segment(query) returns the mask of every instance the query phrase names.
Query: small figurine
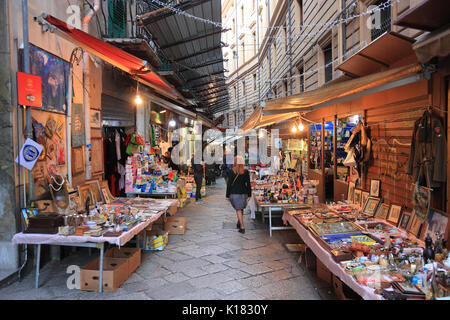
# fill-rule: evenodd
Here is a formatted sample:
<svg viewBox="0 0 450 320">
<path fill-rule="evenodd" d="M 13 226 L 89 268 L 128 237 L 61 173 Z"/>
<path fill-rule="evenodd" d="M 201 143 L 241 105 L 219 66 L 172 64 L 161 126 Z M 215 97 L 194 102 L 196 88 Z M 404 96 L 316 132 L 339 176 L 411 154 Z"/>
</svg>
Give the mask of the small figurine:
<svg viewBox="0 0 450 320">
<path fill-rule="evenodd" d="M 433 261 L 435 257 L 435 253 L 432 247 L 432 240 L 430 236 L 428 234 L 425 240 L 425 242 L 426 247 L 423 251 L 423 256 L 425 264 L 429 263 L 432 259 Z"/>
</svg>

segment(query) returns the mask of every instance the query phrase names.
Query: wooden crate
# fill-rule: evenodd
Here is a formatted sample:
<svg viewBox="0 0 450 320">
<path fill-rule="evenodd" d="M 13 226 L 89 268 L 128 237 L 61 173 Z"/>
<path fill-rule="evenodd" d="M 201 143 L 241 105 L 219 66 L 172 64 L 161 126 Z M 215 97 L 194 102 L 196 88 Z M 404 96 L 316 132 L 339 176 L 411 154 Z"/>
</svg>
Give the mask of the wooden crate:
<svg viewBox="0 0 450 320">
<path fill-rule="evenodd" d="M 331 285 L 332 283 L 332 274 L 324 264 L 316 257 L 316 273 L 319 279 L 320 279 Z"/>
<path fill-rule="evenodd" d="M 102 285 L 103 291 L 114 291 L 128 279 L 128 267 L 126 259 L 108 258 L 103 258 L 103 274 Z M 97 291 L 99 286 L 99 269 L 100 259 L 98 258 L 81 269 L 80 283 L 80 287 L 82 290 L 93 291 Z"/>
<path fill-rule="evenodd" d="M 332 277 L 332 284 L 336 297 L 341 300 L 361 300 L 361 296 L 360 298 L 356 293 L 337 277 L 333 274 Z"/>
</svg>

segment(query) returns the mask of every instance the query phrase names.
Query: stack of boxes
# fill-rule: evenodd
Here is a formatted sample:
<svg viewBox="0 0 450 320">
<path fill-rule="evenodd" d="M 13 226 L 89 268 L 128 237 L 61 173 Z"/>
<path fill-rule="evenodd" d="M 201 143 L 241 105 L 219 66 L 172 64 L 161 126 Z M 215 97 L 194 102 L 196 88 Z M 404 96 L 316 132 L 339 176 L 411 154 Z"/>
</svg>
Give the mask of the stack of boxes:
<svg viewBox="0 0 450 320">
<path fill-rule="evenodd" d="M 304 203 L 309 204 L 315 204 L 319 203 L 319 199 L 317 195 L 317 187 L 320 181 L 316 180 L 304 180 L 303 185 L 302 191 L 302 195 L 304 199 Z"/>
<path fill-rule="evenodd" d="M 134 192 L 134 177 L 136 176 L 137 172 L 137 157 L 133 156 L 127 158 L 127 162 L 125 166 L 125 172 L 126 170 L 125 177 L 125 192 L 130 193 Z"/>
</svg>

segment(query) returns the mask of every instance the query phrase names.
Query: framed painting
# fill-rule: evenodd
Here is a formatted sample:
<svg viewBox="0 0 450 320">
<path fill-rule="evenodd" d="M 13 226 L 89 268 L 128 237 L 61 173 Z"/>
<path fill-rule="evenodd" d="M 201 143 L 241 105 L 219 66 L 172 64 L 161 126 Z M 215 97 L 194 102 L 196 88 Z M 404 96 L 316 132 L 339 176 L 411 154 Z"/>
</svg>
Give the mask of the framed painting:
<svg viewBox="0 0 450 320">
<path fill-rule="evenodd" d="M 354 192 L 353 199 L 353 203 L 359 206 L 361 206 L 361 202 L 362 190 L 358 189 L 355 189 Z"/>
<path fill-rule="evenodd" d="M 65 114 L 67 111 L 69 86 L 70 64 L 66 61 L 50 53 L 31 44 L 29 46 L 30 72 L 32 74 L 41 77 L 42 93 L 42 110 L 56 112 Z M 23 70 L 24 58 L 23 48 L 20 52 L 20 69 Z"/>
<path fill-rule="evenodd" d="M 373 197 L 380 197 L 380 180 L 374 179 L 372 179 L 370 185 L 370 196 Z"/>
<path fill-rule="evenodd" d="M 105 201 L 103 197 L 99 182 L 98 180 L 92 180 L 90 181 L 85 181 L 85 185 L 88 185 L 94 197 L 95 203 L 104 203 Z"/>
<path fill-rule="evenodd" d="M 406 231 L 411 218 L 411 213 L 405 210 L 401 213 L 398 225 L 398 229 L 399 228 Z"/>
<path fill-rule="evenodd" d="M 386 219 L 388 215 L 389 211 L 389 205 L 384 203 L 380 205 L 376 211 L 375 218 L 384 219 Z"/>
<path fill-rule="evenodd" d="M 369 197 L 369 192 L 363 191 L 362 190 L 361 196 L 361 200 L 360 207 L 363 208 L 364 208 L 365 204 L 366 204 L 367 200 Z"/>
<path fill-rule="evenodd" d="M 90 120 L 91 128 L 101 128 L 101 111 L 97 110 L 92 110 L 91 108 L 90 113 Z"/>
<path fill-rule="evenodd" d="M 115 197 L 111 194 L 108 183 L 109 182 L 105 180 L 100 182 L 100 186 L 105 200 L 105 203 L 111 203 L 115 201 Z"/>
<path fill-rule="evenodd" d="M 104 172 L 104 166 L 103 145 L 103 138 L 92 137 L 91 140 L 91 154 L 94 155 L 91 160 L 91 174 L 94 175 L 100 174 Z"/>
<path fill-rule="evenodd" d="M 407 232 L 411 234 L 416 237 L 419 237 L 420 232 L 422 225 L 421 219 L 416 216 L 415 211 L 413 211 L 410 221 L 409 226 L 408 224 Z"/>
<path fill-rule="evenodd" d="M 398 225 L 397 224 L 399 220 L 402 209 L 402 207 L 398 205 L 393 205 L 395 204 L 391 205 L 387 219 L 387 221 L 388 221 L 396 225 Z"/>
<path fill-rule="evenodd" d="M 74 207 L 76 211 L 80 211 L 81 208 L 80 203 L 80 198 L 78 192 L 74 192 L 70 194 L 69 195 L 69 206 Z"/>
<path fill-rule="evenodd" d="M 420 239 L 424 240 L 427 235 L 429 235 L 435 243 L 437 236 L 437 234 L 441 234 L 445 237 L 449 219 L 447 215 L 442 211 L 430 208 L 427 218 L 424 223 L 423 231 L 421 234 Z"/>
<path fill-rule="evenodd" d="M 85 169 L 84 148 L 83 146 L 75 148 L 72 148 L 72 173 L 74 177 L 83 173 Z"/>
<path fill-rule="evenodd" d="M 91 189 L 90 186 L 85 184 L 86 185 L 78 186 L 78 191 L 80 199 L 80 205 L 83 210 L 84 210 L 87 199 L 90 199 L 89 204 L 90 202 L 90 207 L 94 207 L 95 203 L 95 199 Z"/>
<path fill-rule="evenodd" d="M 84 114 L 83 105 L 81 104 L 74 103 L 73 102 L 71 110 L 72 109 L 71 115 L 72 119 L 72 147 L 74 148 L 83 146 L 85 143 L 85 133 Z"/>
<path fill-rule="evenodd" d="M 353 182 L 349 182 L 348 189 L 347 201 L 351 203 L 353 203 L 354 193 L 355 187 L 355 183 Z"/>
<path fill-rule="evenodd" d="M 363 213 L 373 217 L 375 214 L 381 199 L 379 198 L 373 197 L 369 197 L 366 202 L 363 209 L 362 208 Z"/>
</svg>

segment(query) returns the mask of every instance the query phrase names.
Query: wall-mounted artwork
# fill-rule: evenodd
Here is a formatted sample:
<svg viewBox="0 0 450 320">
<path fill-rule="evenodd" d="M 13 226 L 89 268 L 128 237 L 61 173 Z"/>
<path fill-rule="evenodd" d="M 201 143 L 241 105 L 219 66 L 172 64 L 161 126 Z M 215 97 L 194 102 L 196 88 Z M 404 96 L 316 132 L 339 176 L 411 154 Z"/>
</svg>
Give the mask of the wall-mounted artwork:
<svg viewBox="0 0 450 320">
<path fill-rule="evenodd" d="M 95 137 L 91 138 L 91 154 L 94 155 L 91 160 L 91 174 L 94 175 L 100 174 L 104 172 L 103 140 L 102 138 L 93 138 Z"/>
<path fill-rule="evenodd" d="M 42 108 L 39 109 L 55 112 L 66 114 L 67 110 L 68 100 L 70 68 L 68 62 L 31 44 L 29 46 L 30 72 L 32 74 L 41 77 L 42 83 Z M 20 69 L 23 70 L 23 49 L 20 52 Z"/>
<path fill-rule="evenodd" d="M 72 147 L 76 148 L 77 147 L 83 146 L 85 143 L 85 129 L 84 120 L 83 105 L 74 103 L 72 106 L 72 116 L 71 114 L 72 120 Z"/>
</svg>

